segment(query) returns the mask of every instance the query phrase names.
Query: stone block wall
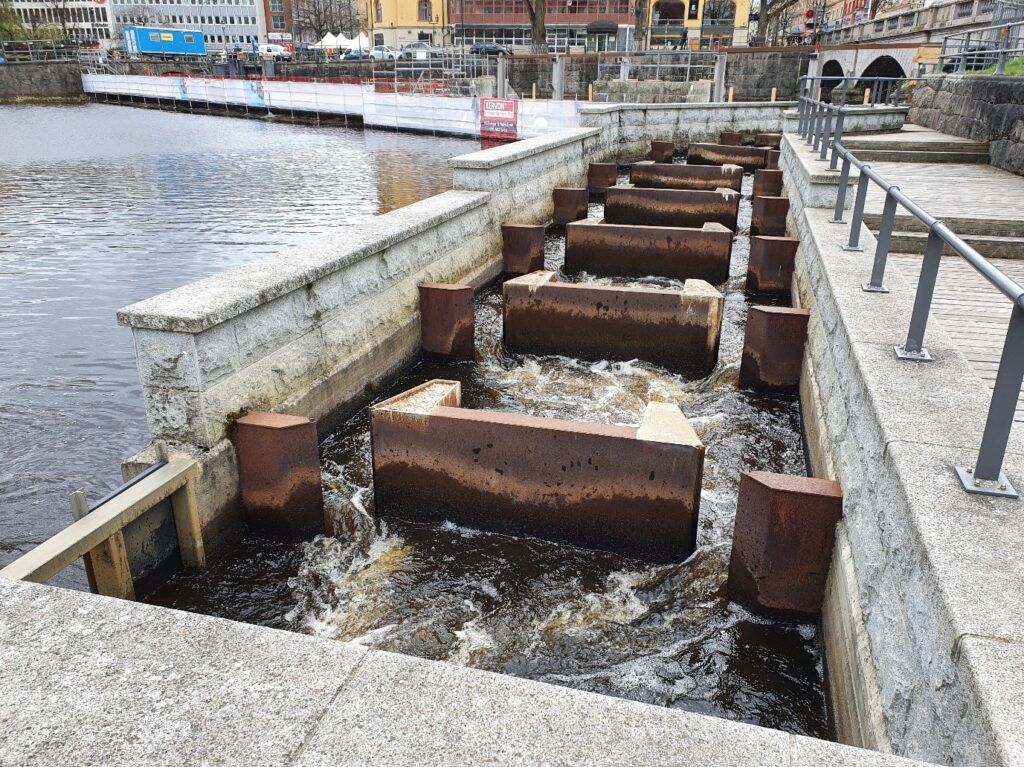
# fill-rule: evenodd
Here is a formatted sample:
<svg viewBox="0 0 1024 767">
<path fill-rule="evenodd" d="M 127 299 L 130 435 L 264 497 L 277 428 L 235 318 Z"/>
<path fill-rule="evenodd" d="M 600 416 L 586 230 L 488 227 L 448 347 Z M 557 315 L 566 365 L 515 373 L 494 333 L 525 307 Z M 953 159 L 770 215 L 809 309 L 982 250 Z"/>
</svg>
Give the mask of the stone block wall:
<svg viewBox="0 0 1024 767">
<path fill-rule="evenodd" d="M 711 81 L 703 80 L 688 82 L 676 82 L 657 80 L 599 80 L 594 83 L 593 92 L 593 102 L 629 103 L 708 103 L 711 99 Z"/>
<path fill-rule="evenodd" d="M 770 99 L 772 86 L 777 88 L 777 100 L 792 100 L 797 98 L 798 78 L 806 74 L 812 51 L 799 49 L 787 51 L 764 51 L 736 52 L 732 50 L 726 53 L 725 85 L 734 87 L 734 101 L 766 101 Z"/>
<path fill-rule="evenodd" d="M 542 56 L 521 55 L 509 57 L 507 61 L 507 79 L 513 89 L 522 97 L 530 97 L 532 92 L 532 83 L 537 82 L 537 98 L 551 98 L 553 94 L 552 77 L 554 56 Z M 564 98 L 569 99 L 585 100 L 588 95 L 588 85 L 598 79 L 598 64 L 596 56 L 577 55 L 563 57 L 565 70 Z"/>
<path fill-rule="evenodd" d="M 39 100 L 84 99 L 79 63 L 75 61 L 56 61 L 54 62 L 37 62 L 11 63 L 0 66 L 0 103 Z"/>
<path fill-rule="evenodd" d="M 911 109 L 908 118 L 911 122 L 943 132 L 981 142 L 990 142 L 990 164 L 1019 175 L 1024 175 L 1024 77 L 997 77 L 993 75 L 940 75 L 926 78 L 913 92 Z"/>
</svg>

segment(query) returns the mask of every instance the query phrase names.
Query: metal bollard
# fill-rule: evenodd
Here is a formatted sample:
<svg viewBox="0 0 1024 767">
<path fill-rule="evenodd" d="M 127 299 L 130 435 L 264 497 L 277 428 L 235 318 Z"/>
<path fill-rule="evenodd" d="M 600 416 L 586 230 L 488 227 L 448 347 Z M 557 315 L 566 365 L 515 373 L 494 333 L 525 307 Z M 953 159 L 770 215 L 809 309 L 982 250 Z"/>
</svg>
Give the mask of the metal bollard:
<svg viewBox="0 0 1024 767">
<path fill-rule="evenodd" d="M 892 192 L 900 188 L 892 186 L 887 189 L 882 214 L 870 281 L 861 286 L 865 292 L 886 293 L 890 291 L 884 286 L 884 275 L 894 222 L 897 201 Z"/>
<path fill-rule="evenodd" d="M 937 221 L 931 227 L 926 246 L 920 274 L 907 338 L 903 347 L 894 347 L 895 354 L 900 359 L 916 361 L 930 361 L 932 358 L 923 344 L 931 304 L 944 247 L 944 242 L 935 229 L 942 224 Z"/>
<path fill-rule="evenodd" d="M 862 165 L 860 169 L 860 174 L 854 208 L 849 240 L 847 245 L 843 246 L 843 250 L 858 252 L 863 251 L 863 247 L 859 245 L 860 230 L 863 220 L 863 215 L 866 198 L 867 188 L 869 181 L 866 171 L 870 166 L 866 165 Z"/>
<path fill-rule="evenodd" d="M 845 223 L 842 217 L 845 206 L 845 200 L 850 174 L 851 162 L 848 156 L 844 156 L 843 165 L 839 180 L 839 187 L 837 193 L 837 200 L 834 212 L 834 216 L 830 223 Z"/>
</svg>

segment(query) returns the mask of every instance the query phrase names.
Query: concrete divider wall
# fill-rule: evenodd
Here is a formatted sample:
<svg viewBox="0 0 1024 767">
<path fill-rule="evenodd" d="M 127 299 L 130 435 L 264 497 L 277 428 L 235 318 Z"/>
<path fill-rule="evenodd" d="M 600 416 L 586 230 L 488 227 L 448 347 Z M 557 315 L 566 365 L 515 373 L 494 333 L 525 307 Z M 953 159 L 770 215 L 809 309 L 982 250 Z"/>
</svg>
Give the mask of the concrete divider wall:
<svg viewBox="0 0 1024 767">
<path fill-rule="evenodd" d="M 0 103 L 11 102 L 83 99 L 84 93 L 78 60 L 67 61 L 10 63 L 0 66 Z"/>
</svg>

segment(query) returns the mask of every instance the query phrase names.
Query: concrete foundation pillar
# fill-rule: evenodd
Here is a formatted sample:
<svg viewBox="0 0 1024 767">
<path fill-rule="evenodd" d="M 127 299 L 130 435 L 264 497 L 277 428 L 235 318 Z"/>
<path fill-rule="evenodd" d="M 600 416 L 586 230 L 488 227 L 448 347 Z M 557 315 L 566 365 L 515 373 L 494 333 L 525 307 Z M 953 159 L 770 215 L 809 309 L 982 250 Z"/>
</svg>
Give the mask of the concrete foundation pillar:
<svg viewBox="0 0 1024 767">
<path fill-rule="evenodd" d="M 618 166 L 614 163 L 590 163 L 588 167 L 588 178 L 587 185 L 590 192 L 603 193 L 608 187 L 613 186 L 618 182 Z"/>
<path fill-rule="evenodd" d="M 499 56 L 496 61 L 496 98 L 506 98 L 508 89 L 507 72 L 507 60 L 503 57 Z"/>
<path fill-rule="evenodd" d="M 503 267 L 505 273 L 517 276 L 530 273 L 544 268 L 545 227 L 541 225 L 511 224 L 503 224 L 501 228 L 502 234 L 502 245 Z"/>
<path fill-rule="evenodd" d="M 657 163 L 672 163 L 675 149 L 674 142 L 658 141 L 651 141 L 651 150 L 649 156 L 650 159 Z"/>
<path fill-rule="evenodd" d="M 768 150 L 766 157 L 766 169 L 778 169 L 781 155 L 781 151 L 775 150 Z"/>
<path fill-rule="evenodd" d="M 475 325 L 472 287 L 467 285 L 435 283 L 424 283 L 419 286 L 421 321 L 421 342 L 423 351 L 427 354 L 446 359 L 473 360 L 475 347 L 474 340 Z"/>
<path fill-rule="evenodd" d="M 725 102 L 726 96 L 726 83 L 725 85 L 727 62 L 727 54 L 719 53 L 716 58 L 714 74 L 712 101 L 719 103 Z"/>
<path fill-rule="evenodd" d="M 795 392 L 799 384 L 810 310 L 784 307 L 753 306 L 748 313 L 738 386 L 769 392 Z"/>
<path fill-rule="evenodd" d="M 586 218 L 589 200 L 589 190 L 585 188 L 555 188 L 552 192 L 554 206 L 553 223 L 557 225 L 563 225 L 570 222 Z"/>
<path fill-rule="evenodd" d="M 789 198 L 778 196 L 755 196 L 752 201 L 752 215 L 750 229 L 750 235 L 757 235 L 785 236 L 787 232 L 786 223 L 789 210 Z"/>
<path fill-rule="evenodd" d="M 735 146 L 741 146 L 743 138 L 742 134 L 737 132 L 724 131 L 720 132 L 719 141 L 719 145 Z"/>
<path fill-rule="evenodd" d="M 753 197 L 774 196 L 781 196 L 783 191 L 783 176 L 782 171 L 775 169 L 759 169 L 754 172 L 753 191 Z"/>
<path fill-rule="evenodd" d="M 755 236 L 750 238 L 750 251 L 746 281 L 746 289 L 750 292 L 773 293 L 790 293 L 796 254 L 800 241 L 795 238 L 768 236 Z"/>
<path fill-rule="evenodd" d="M 251 412 L 235 421 L 234 440 L 238 463 L 240 491 L 246 519 L 250 527 L 258 532 L 289 540 L 305 540 L 325 532 L 325 517 L 320 472 L 319 447 L 315 423 L 304 417 L 265 412 Z"/>
<path fill-rule="evenodd" d="M 834 481 L 761 472 L 750 472 L 741 474 L 728 582 L 729 598 L 754 612 L 782 618 L 814 618 L 820 613 L 833 551 L 835 527 L 842 515 L 842 493 L 839 483 Z"/>
<path fill-rule="evenodd" d="M 565 75 L 565 59 L 557 55 L 553 60 L 552 67 L 552 100 L 564 100 Z"/>
</svg>

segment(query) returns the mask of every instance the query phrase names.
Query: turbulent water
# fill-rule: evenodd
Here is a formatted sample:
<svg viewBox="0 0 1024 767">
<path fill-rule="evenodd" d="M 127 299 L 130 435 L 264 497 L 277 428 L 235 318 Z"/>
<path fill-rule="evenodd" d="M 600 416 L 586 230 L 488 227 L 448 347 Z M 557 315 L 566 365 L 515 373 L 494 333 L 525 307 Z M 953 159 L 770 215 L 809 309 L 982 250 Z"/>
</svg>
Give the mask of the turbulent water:
<svg viewBox="0 0 1024 767">
<path fill-rule="evenodd" d="M 713 714 L 815 736 L 827 736 L 819 637 L 814 624 L 775 622 L 754 617 L 724 598 L 739 475 L 745 469 L 805 473 L 797 400 L 757 396 L 735 389 L 748 301 L 743 291 L 748 245 L 750 178 L 746 182 L 730 280 L 721 287 L 727 295 L 719 362 L 711 376 L 693 381 L 642 361 L 589 363 L 558 356 L 509 355 L 501 344 L 501 286 L 479 295 L 476 310 L 478 360 L 473 363 L 421 363 L 380 397 L 387 397 L 433 377 L 460 380 L 464 406 L 605 423 L 638 425 L 647 401 L 678 402 L 707 447 L 697 550 L 686 562 L 656 567 L 622 557 L 533 539 L 490 534 L 459 527 L 374 518 L 368 416 L 364 409 L 322 445 L 324 485 L 342 534 L 295 547 L 247 537 L 227 562 L 202 576 L 178 576 L 152 598 L 160 603 L 638 700 Z M 548 269 L 561 267 L 564 240 L 557 232 L 547 242 Z M 617 283 L 681 288 L 671 280 L 648 278 Z M 601 216 L 601 206 L 591 205 L 591 217 Z"/>
<path fill-rule="evenodd" d="M 0 106 L 0 490 L 0 567 L 69 523 L 68 493 L 83 487 L 94 500 L 120 483 L 119 462 L 146 444 L 147 431 L 130 332 L 116 325 L 115 311 L 122 306 L 322 234 L 336 236 L 372 217 L 450 188 L 447 158 L 479 148 L 475 141 L 335 128 L 320 129 L 262 121 L 198 116 L 94 104 L 71 106 Z M 54 582 L 85 587 L 80 568 L 70 568 Z"/>
</svg>

